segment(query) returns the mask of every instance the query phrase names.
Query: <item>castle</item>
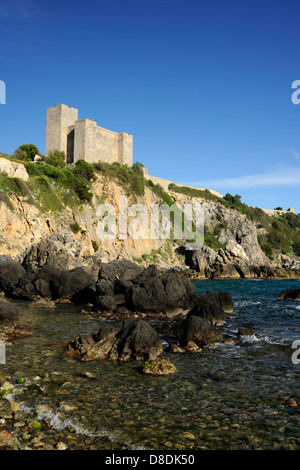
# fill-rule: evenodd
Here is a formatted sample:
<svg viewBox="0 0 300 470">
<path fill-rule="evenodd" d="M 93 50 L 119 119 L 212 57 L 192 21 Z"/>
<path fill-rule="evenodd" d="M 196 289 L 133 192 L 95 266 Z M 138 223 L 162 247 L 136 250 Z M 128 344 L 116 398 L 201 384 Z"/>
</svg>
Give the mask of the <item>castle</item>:
<svg viewBox="0 0 300 470">
<path fill-rule="evenodd" d="M 88 119 L 78 120 L 78 110 L 74 108 L 70 108 L 64 104 L 61 104 L 47 109 L 46 142 L 45 155 L 54 150 L 64 151 L 66 155 L 66 163 L 70 164 L 75 163 L 79 160 L 82 159 L 89 163 L 95 163 L 99 161 L 110 163 L 116 162 L 130 166 L 133 164 L 133 136 L 126 133 L 117 133 L 98 126 L 95 121 Z"/>
<path fill-rule="evenodd" d="M 64 151 L 66 155 L 66 163 L 69 164 L 75 163 L 82 159 L 89 163 L 96 163 L 100 161 L 111 163 L 117 162 L 121 164 L 126 164 L 131 167 L 133 163 L 133 136 L 126 133 L 118 133 L 98 126 L 95 121 L 88 119 L 78 120 L 78 110 L 74 108 L 70 108 L 64 104 L 61 104 L 47 109 L 46 142 L 45 155 L 48 156 L 49 152 L 56 150 Z M 145 178 L 152 181 L 155 185 L 159 184 L 165 191 L 169 191 L 169 186 L 172 181 L 154 176 L 148 174 L 147 168 L 143 168 Z M 295 213 L 293 208 L 289 208 L 288 211 L 261 209 L 269 215 L 278 215 L 288 213 Z M 223 198 L 222 194 L 210 189 L 209 191 L 214 195 L 218 197 Z M 193 189 L 204 190 L 203 188 L 191 188 Z M 183 186 L 178 183 L 177 186 Z"/>
</svg>

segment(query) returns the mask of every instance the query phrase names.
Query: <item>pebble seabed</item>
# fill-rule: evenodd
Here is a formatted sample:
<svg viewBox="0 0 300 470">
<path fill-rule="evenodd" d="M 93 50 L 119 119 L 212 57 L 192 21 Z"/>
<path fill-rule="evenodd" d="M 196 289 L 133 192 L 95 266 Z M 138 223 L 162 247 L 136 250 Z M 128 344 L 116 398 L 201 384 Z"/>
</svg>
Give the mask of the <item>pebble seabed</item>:
<svg viewBox="0 0 300 470">
<path fill-rule="evenodd" d="M 225 326 L 220 328 L 226 338 L 235 338 L 239 327 L 252 327 L 261 337 L 249 337 L 236 344 L 218 343 L 198 353 L 185 354 L 164 352 L 162 357 L 171 360 L 177 370 L 173 376 L 155 376 L 142 374 L 142 362 L 123 364 L 106 361 L 85 363 L 73 358 L 63 357 L 66 344 L 79 334 L 89 333 L 97 330 L 98 320 L 89 315 L 83 315 L 75 306 L 63 305 L 50 309 L 17 303 L 22 309 L 21 323 L 31 326 L 32 336 L 11 340 L 6 346 L 6 364 L 0 367 L 2 374 L 7 376 L 6 391 L 1 390 L 0 409 L 0 449 L 65 450 L 129 450 L 148 449 L 158 450 L 236 450 L 240 449 L 259 450 L 300 450 L 300 394 L 299 390 L 300 366 L 292 363 L 291 340 L 300 339 L 299 304 L 274 302 L 275 294 L 288 287 L 296 288 L 300 281 L 272 281 L 258 288 L 258 284 L 250 281 L 216 281 L 211 290 L 226 290 L 231 293 L 235 304 L 235 315 L 228 317 Z M 209 290 L 209 281 L 197 284 L 199 291 Z M 164 346 L 173 339 L 163 336 Z"/>
</svg>

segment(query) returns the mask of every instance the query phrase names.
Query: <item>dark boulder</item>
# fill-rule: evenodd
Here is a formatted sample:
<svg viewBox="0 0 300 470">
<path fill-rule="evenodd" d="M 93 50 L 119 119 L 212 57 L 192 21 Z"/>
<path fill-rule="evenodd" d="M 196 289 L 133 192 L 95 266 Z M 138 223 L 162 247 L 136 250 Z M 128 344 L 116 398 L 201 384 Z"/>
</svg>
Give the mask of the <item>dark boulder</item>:
<svg viewBox="0 0 300 470">
<path fill-rule="evenodd" d="M 39 296 L 46 299 L 51 299 L 52 296 L 51 293 L 50 287 L 48 282 L 43 279 L 36 279 L 33 284 L 35 290 L 38 295 Z"/>
<path fill-rule="evenodd" d="M 300 301 L 300 289 L 286 289 L 281 292 L 278 297 L 277 300 L 287 300 Z"/>
<path fill-rule="evenodd" d="M 150 325 L 150 324 L 143 320 L 125 320 L 120 334 L 118 349 L 119 359 L 122 362 L 126 362 L 132 360 L 155 360 L 162 352 L 162 342 L 159 335 Z"/>
<path fill-rule="evenodd" d="M 162 352 L 162 343 L 158 334 L 145 320 L 131 320 L 118 321 L 113 323 L 103 321 L 98 332 L 92 335 L 86 335 L 78 337 L 68 345 L 67 355 L 78 357 L 83 361 L 100 360 L 106 359 L 117 360 L 121 362 L 127 362 L 133 360 L 155 360 Z"/>
<path fill-rule="evenodd" d="M 12 296 L 16 298 L 34 301 L 43 298 L 50 300 L 52 296 L 50 288 L 50 282 L 58 277 L 59 271 L 51 266 L 46 265 L 35 273 L 31 272 L 26 272 L 19 280 L 16 286 L 11 293 Z"/>
<path fill-rule="evenodd" d="M 9 256 L 5 255 L 0 255 L 0 290 L 4 291 L 9 296 L 18 283 L 19 279 L 25 274 L 25 270 L 20 263 L 14 260 Z"/>
<path fill-rule="evenodd" d="M 194 300 L 194 304 L 193 308 L 189 311 L 188 316 L 198 316 L 205 319 L 213 325 L 217 326 L 221 326 L 224 324 L 227 314 L 233 314 L 233 302 L 230 295 L 226 292 L 212 292 L 206 292 L 195 296 Z"/>
<path fill-rule="evenodd" d="M 76 295 L 76 300 L 80 301 L 81 293 L 82 295 L 83 302 L 86 302 L 86 295 L 85 290 L 94 284 L 94 277 L 87 271 L 83 267 L 79 267 L 68 271 L 64 271 L 58 274 L 55 278 L 50 281 L 50 288 L 52 295 L 52 300 L 63 299 L 73 299 Z"/>
<path fill-rule="evenodd" d="M 115 287 L 116 281 L 120 279 L 125 281 L 129 281 L 134 278 L 143 271 L 143 268 L 134 263 L 124 259 L 125 260 L 118 260 L 112 261 L 108 263 L 103 263 L 99 271 L 98 276 L 98 280 L 96 284 L 96 288 L 97 294 L 102 295 L 113 295 L 115 292 Z"/>
<path fill-rule="evenodd" d="M 50 282 L 56 278 L 62 272 L 55 267 L 55 266 L 47 264 L 45 264 L 40 270 L 39 269 L 35 275 L 35 280 L 39 280 L 41 279 L 49 284 Z"/>
<path fill-rule="evenodd" d="M 125 303 L 125 296 L 121 294 L 117 295 L 105 295 L 96 297 L 95 302 L 95 306 L 101 311 L 108 311 L 113 312 L 117 310 L 119 305 L 124 305 Z"/>
<path fill-rule="evenodd" d="M 144 271 L 130 282 L 127 286 L 123 283 L 122 288 L 125 295 L 128 308 L 133 311 L 149 313 L 158 313 L 175 314 L 190 309 L 195 291 L 195 286 L 191 281 L 175 272 L 159 272 L 157 268 L 153 265 L 144 270 Z"/>
<path fill-rule="evenodd" d="M 184 347 L 187 346 L 191 342 L 195 343 L 199 347 L 204 347 L 212 344 L 216 342 L 221 341 L 223 336 L 221 332 L 213 326 L 206 320 L 197 316 L 188 316 L 180 321 L 177 325 L 175 329 L 176 335 L 179 341 L 179 344 Z"/>
<path fill-rule="evenodd" d="M 10 293 L 11 297 L 27 300 L 35 300 L 39 296 L 38 295 L 33 285 L 33 281 L 35 280 L 35 275 L 36 274 L 24 272 L 26 273 L 19 279 L 17 284 L 14 288 Z"/>
</svg>

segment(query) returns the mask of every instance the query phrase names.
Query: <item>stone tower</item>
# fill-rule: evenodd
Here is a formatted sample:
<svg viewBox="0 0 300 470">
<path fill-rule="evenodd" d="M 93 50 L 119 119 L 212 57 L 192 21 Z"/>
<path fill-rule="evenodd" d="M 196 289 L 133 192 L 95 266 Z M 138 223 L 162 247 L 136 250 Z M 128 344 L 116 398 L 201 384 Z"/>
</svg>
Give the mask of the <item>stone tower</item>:
<svg viewBox="0 0 300 470">
<path fill-rule="evenodd" d="M 97 123 L 89 119 L 78 120 L 78 110 L 74 108 L 70 108 L 62 104 L 47 109 L 46 149 L 46 157 L 50 151 L 56 150 L 65 151 L 67 163 L 75 163 L 79 160 L 82 159 L 90 163 L 95 163 L 99 161 L 110 163 L 116 162 L 130 166 L 133 164 L 133 136 L 126 133 L 119 133 L 97 126 Z"/>
<path fill-rule="evenodd" d="M 67 163 L 72 163 L 73 159 L 72 150 L 74 147 L 74 135 L 75 123 L 78 119 L 78 110 L 74 108 L 70 108 L 63 104 L 61 104 L 47 109 L 46 139 L 45 156 L 48 156 L 49 152 L 55 150 L 64 151 L 67 157 Z"/>
</svg>

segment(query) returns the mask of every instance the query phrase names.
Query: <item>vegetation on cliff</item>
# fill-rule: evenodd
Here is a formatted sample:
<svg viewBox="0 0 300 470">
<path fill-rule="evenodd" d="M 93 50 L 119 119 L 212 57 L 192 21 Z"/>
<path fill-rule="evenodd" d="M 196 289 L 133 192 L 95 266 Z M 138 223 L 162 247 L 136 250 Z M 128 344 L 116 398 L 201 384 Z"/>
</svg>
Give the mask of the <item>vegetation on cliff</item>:
<svg viewBox="0 0 300 470">
<path fill-rule="evenodd" d="M 300 214 L 289 213 L 269 216 L 260 208 L 249 206 L 241 201 L 241 196 L 237 195 L 233 196 L 227 192 L 224 198 L 220 198 L 206 190 L 205 191 L 192 188 L 178 186 L 171 184 L 168 188 L 177 193 L 199 198 L 222 204 L 228 209 L 235 210 L 244 215 L 254 223 L 258 230 L 258 241 L 263 251 L 269 259 L 273 260 L 275 252 L 279 253 L 300 256 Z M 211 227 L 206 227 L 205 245 L 209 246 L 216 250 L 222 247 L 217 240 L 218 233 L 215 227 L 212 231 Z M 221 222 L 218 229 L 224 228 Z"/>
<path fill-rule="evenodd" d="M 73 209 L 83 204 L 91 204 L 93 196 L 92 185 L 98 175 L 102 175 L 123 188 L 126 195 L 136 198 L 145 196 L 145 188 L 149 189 L 155 194 L 158 203 L 166 203 L 170 208 L 174 203 L 171 192 L 212 202 L 242 214 L 255 224 L 257 229 L 259 246 L 271 261 L 278 253 L 300 257 L 300 214 L 280 214 L 271 216 L 267 214 L 260 208 L 249 206 L 241 201 L 241 196 L 227 193 L 223 199 L 206 190 L 177 186 L 172 183 L 169 187 L 170 193 L 165 191 L 160 185 L 156 185 L 150 180 L 145 179 L 142 164 L 138 162 L 131 167 L 116 163 L 110 164 L 102 162 L 91 164 L 81 160 L 74 165 L 65 165 L 65 156 L 62 152 L 54 151 L 47 158 L 43 157 L 33 144 L 27 144 L 19 147 L 11 157 L 5 154 L 0 154 L 1 158 L 7 158 L 24 165 L 29 175 L 29 180 L 26 182 L 18 178 L 10 178 L 4 174 L 0 174 L 0 201 L 4 202 L 10 209 L 14 209 L 10 196 L 13 194 L 24 197 L 29 204 L 33 204 L 41 211 L 61 212 L 67 206 Z M 227 222 L 224 217 L 220 216 L 217 224 L 212 225 L 206 220 L 204 244 L 216 251 L 226 246 L 224 240 L 220 241 L 220 235 L 227 227 Z M 149 255 L 145 255 L 145 260 L 155 260 L 157 254 L 153 250 Z M 38 154 L 40 160 L 32 162 Z"/>
</svg>

